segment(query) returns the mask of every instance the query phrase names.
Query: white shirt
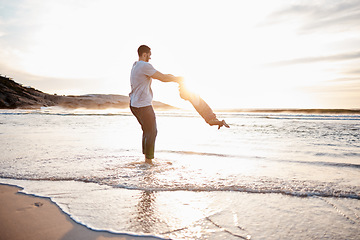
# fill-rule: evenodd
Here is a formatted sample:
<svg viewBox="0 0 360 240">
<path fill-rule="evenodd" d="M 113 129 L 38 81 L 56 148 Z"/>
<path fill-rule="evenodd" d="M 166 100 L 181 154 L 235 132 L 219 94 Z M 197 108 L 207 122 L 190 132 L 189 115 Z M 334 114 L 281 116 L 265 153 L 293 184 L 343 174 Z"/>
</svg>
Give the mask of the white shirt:
<svg viewBox="0 0 360 240">
<path fill-rule="evenodd" d="M 129 95 L 130 97 L 130 105 L 133 107 L 143 107 L 152 105 L 153 93 L 151 87 L 152 80 L 151 76 L 157 71 L 150 63 L 142 61 L 136 61 L 133 65 L 131 72 L 130 79 L 131 87 L 131 91 Z"/>
</svg>

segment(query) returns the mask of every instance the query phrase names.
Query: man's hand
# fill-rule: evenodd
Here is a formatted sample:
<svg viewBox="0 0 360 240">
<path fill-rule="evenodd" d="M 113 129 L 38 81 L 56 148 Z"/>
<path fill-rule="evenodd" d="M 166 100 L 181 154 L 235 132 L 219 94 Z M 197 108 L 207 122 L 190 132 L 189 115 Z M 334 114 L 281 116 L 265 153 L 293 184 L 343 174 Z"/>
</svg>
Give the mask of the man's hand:
<svg viewBox="0 0 360 240">
<path fill-rule="evenodd" d="M 179 76 L 175 76 L 171 74 L 167 74 L 167 76 L 173 79 L 172 81 L 178 83 L 178 84 L 182 84 L 184 82 L 184 78 Z"/>
<path fill-rule="evenodd" d="M 183 78 L 181 77 L 175 77 L 174 75 L 170 74 L 162 74 L 162 73 L 158 71 L 156 72 L 151 76 L 152 78 L 157 79 L 163 82 L 175 82 L 179 83 L 183 81 Z"/>
</svg>

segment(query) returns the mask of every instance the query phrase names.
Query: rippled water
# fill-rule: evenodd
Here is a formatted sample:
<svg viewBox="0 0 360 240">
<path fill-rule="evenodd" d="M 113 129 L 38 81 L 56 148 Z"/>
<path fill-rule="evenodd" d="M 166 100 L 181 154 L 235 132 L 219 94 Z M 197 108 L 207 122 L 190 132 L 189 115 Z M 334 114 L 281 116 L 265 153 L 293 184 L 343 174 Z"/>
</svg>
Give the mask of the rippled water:
<svg viewBox="0 0 360 240">
<path fill-rule="evenodd" d="M 353 240 L 359 235 L 360 213 L 360 115 L 331 115 L 248 113 L 225 113 L 218 115 L 230 124 L 232 128 L 218 130 L 214 127 L 210 127 L 200 118 L 190 112 L 157 112 L 158 134 L 156 145 L 155 166 L 151 167 L 142 163 L 141 146 L 141 129 L 134 117 L 128 112 L 71 111 L 47 109 L 36 111 L 4 110 L 0 112 L 0 137 L 1 141 L 0 182 L 16 184 L 25 187 L 26 192 L 50 197 L 76 220 L 92 228 L 124 233 L 147 234 L 172 238 L 217 239 L 246 238 L 285 239 L 291 236 L 298 238 L 323 236 L 326 230 L 330 239 L 340 239 L 345 236 Z M 333 234 L 322 222 L 327 210 L 333 213 L 334 218 L 331 223 L 337 223 Z M 315 218 L 316 224 L 309 224 L 295 219 L 299 211 L 307 218 Z M 274 213 L 283 217 L 275 226 L 283 232 L 274 231 L 270 218 Z M 270 221 L 261 226 L 258 222 L 268 217 Z M 116 216 L 109 217 L 109 212 L 117 212 Z M 312 209 L 320 212 L 316 218 Z M 301 230 L 295 230 L 293 224 L 297 225 Z"/>
</svg>

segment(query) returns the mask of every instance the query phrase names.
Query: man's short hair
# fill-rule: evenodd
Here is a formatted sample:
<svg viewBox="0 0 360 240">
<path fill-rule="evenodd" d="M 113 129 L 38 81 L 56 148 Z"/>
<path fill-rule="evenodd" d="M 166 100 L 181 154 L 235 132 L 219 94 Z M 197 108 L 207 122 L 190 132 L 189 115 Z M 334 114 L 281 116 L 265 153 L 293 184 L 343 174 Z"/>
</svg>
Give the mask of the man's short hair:
<svg viewBox="0 0 360 240">
<path fill-rule="evenodd" d="M 141 57 L 143 53 L 149 53 L 151 51 L 150 47 L 149 47 L 145 45 L 141 45 L 138 49 L 138 53 L 139 57 Z"/>
</svg>

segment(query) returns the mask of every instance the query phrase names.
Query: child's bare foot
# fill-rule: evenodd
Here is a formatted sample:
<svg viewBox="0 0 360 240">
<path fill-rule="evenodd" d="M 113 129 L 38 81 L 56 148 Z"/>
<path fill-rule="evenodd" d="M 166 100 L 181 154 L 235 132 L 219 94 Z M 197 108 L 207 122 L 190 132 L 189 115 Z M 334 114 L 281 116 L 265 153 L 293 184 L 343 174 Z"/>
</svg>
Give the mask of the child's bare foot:
<svg viewBox="0 0 360 240">
<path fill-rule="evenodd" d="M 214 125 L 218 125 L 218 129 L 219 129 L 223 126 L 228 127 L 226 128 L 230 128 L 230 126 L 224 121 L 226 120 L 219 121 L 221 120 L 215 119 L 211 119 L 213 120 L 209 120 L 208 123 L 208 124 L 212 126 Z"/>
<path fill-rule="evenodd" d="M 224 121 L 226 120 L 222 120 L 222 126 L 226 126 L 224 127 L 229 128 L 231 127 Z M 219 129 L 221 127 L 219 124 Z"/>
</svg>

